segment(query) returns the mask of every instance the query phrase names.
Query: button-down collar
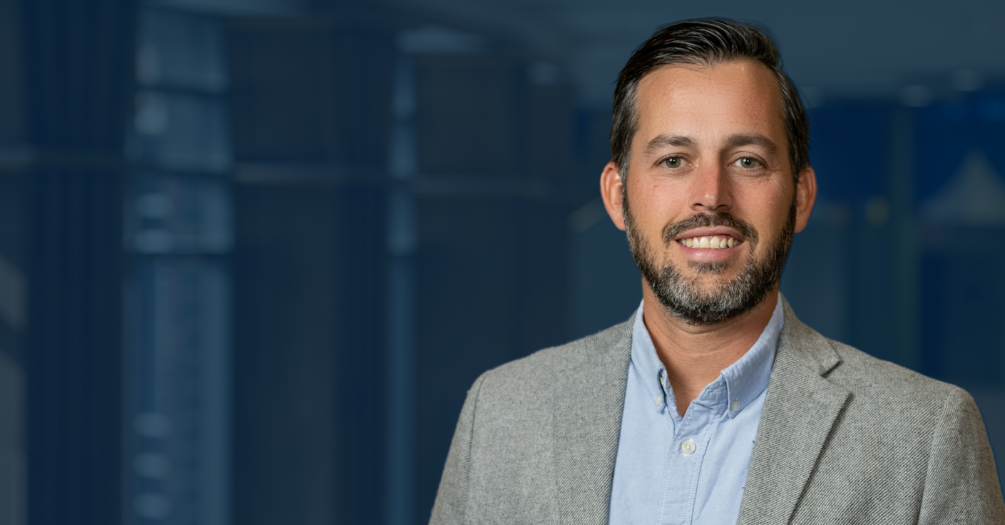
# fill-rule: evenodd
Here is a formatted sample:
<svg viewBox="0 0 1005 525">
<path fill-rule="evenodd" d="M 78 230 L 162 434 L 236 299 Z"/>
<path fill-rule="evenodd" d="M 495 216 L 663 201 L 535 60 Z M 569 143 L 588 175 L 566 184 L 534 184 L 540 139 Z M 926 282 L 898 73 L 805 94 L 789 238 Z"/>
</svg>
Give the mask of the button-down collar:
<svg viewBox="0 0 1005 525">
<path fill-rule="evenodd" d="M 721 372 L 718 378 L 704 388 L 694 402 L 712 408 L 720 405 L 730 418 L 743 409 L 767 387 L 772 365 L 784 319 L 781 301 L 776 299 L 776 304 L 769 321 L 753 346 L 739 359 Z M 662 410 L 664 402 L 675 422 L 679 418 L 676 408 L 676 401 L 667 379 L 665 367 L 656 353 L 654 345 L 644 322 L 643 305 L 639 306 L 633 327 L 632 346 L 632 362 L 639 370 L 647 390 L 652 393 L 655 409 Z"/>
</svg>

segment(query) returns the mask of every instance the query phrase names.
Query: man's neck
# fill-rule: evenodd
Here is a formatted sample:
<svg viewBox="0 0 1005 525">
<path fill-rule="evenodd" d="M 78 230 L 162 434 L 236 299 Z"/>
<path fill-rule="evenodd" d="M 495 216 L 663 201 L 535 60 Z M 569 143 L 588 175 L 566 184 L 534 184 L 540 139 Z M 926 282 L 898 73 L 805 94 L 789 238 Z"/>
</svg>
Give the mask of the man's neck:
<svg viewBox="0 0 1005 525">
<path fill-rule="evenodd" d="M 648 287 L 644 285 L 644 321 L 659 358 L 666 368 L 668 379 L 673 390 L 678 412 L 683 416 L 689 405 L 700 393 L 703 388 L 717 378 L 722 370 L 734 363 L 752 347 L 770 320 L 778 298 L 777 284 L 767 295 L 765 299 L 750 311 L 735 318 L 711 325 L 690 325 L 670 315 Z"/>
</svg>

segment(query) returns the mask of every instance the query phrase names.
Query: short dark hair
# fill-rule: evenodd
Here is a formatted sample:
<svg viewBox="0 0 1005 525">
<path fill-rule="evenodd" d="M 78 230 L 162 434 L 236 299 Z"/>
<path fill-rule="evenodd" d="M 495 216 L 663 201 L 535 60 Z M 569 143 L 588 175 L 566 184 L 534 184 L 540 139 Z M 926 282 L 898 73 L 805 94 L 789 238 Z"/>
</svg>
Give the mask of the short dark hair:
<svg viewBox="0 0 1005 525">
<path fill-rule="evenodd" d="M 739 59 L 750 59 L 765 65 L 774 73 L 780 87 L 783 118 L 788 140 L 789 157 L 794 179 L 809 165 L 809 125 L 806 113 L 793 83 L 783 71 L 780 53 L 766 29 L 723 18 L 704 18 L 676 22 L 662 27 L 636 49 L 618 76 L 615 92 L 610 144 L 614 162 L 626 177 L 629 163 L 631 143 L 638 127 L 638 117 L 636 109 L 636 96 L 638 84 L 646 74 L 661 66 L 675 64 L 687 64 L 707 67 Z"/>
</svg>

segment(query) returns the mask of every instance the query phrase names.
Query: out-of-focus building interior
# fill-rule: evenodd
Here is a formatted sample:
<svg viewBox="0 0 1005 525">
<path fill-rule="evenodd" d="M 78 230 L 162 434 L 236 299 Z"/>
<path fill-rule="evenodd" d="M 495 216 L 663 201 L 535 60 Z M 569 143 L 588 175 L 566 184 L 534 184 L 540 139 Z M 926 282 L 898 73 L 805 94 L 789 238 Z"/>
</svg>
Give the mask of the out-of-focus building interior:
<svg viewBox="0 0 1005 525">
<path fill-rule="evenodd" d="M 460 406 L 471 383 L 484 370 L 627 320 L 641 300 L 641 283 L 622 233 L 611 224 L 598 197 L 598 177 L 607 160 L 614 79 L 633 49 L 662 24 L 703 15 L 761 22 L 772 30 L 808 111 L 819 196 L 809 227 L 796 236 L 781 288 L 801 319 L 824 334 L 935 378 L 966 387 L 980 405 L 994 449 L 1005 451 L 1005 156 L 1005 4 L 915 2 L 802 5 L 780 2 L 663 3 L 643 1 L 277 0 L 0 0 L 0 525 L 303 525 L 427 523 Z"/>
</svg>

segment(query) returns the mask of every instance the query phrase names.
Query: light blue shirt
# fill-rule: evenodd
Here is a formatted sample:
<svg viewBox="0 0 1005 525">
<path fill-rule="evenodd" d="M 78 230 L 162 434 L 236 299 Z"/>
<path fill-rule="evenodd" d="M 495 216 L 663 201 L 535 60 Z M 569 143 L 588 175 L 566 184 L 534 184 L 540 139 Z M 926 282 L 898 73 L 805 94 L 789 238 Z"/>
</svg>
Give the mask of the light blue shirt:
<svg viewBox="0 0 1005 525">
<path fill-rule="evenodd" d="M 738 517 L 751 456 L 783 319 L 781 301 L 777 301 L 772 317 L 753 346 L 737 361 L 722 371 L 717 379 L 705 387 L 689 406 L 683 419 L 678 413 L 674 396 L 643 319 L 643 307 L 639 306 L 634 323 L 631 355 L 612 491 L 609 520 L 611 524 L 657 524 L 692 525 L 735 524 Z"/>
</svg>

